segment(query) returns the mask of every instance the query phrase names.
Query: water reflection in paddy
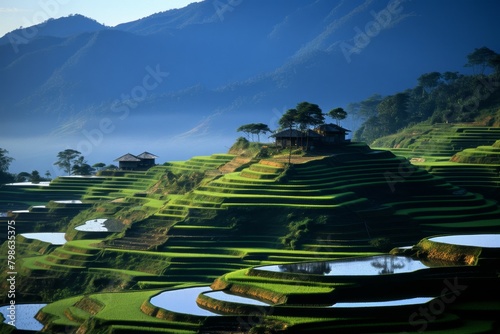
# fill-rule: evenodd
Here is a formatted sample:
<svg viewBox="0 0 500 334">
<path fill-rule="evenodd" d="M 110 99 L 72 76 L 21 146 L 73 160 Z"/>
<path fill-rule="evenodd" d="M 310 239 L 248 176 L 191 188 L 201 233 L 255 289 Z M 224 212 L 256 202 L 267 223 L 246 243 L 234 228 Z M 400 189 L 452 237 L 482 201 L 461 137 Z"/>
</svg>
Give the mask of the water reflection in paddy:
<svg viewBox="0 0 500 334">
<path fill-rule="evenodd" d="M 453 235 L 430 238 L 429 240 L 435 242 L 451 244 L 466 246 L 472 246 L 488 248 L 500 248 L 500 234 L 471 234 L 467 235 Z"/>
<path fill-rule="evenodd" d="M 215 291 L 207 293 L 205 295 L 213 299 L 227 302 L 244 304 L 248 305 L 269 306 L 270 304 L 265 303 L 255 299 L 240 296 L 226 293 L 222 291 Z"/>
<path fill-rule="evenodd" d="M 176 290 L 166 291 L 150 299 L 150 303 L 155 306 L 172 312 L 188 314 L 199 316 L 219 316 L 219 314 L 213 313 L 201 308 L 197 305 L 196 300 L 199 294 L 204 292 L 213 291 L 208 287 L 195 287 L 191 288 L 188 288 Z"/>
<path fill-rule="evenodd" d="M 24 182 L 8 183 L 5 185 L 12 186 L 48 186 L 50 185 L 50 181 L 45 181 L 36 183 L 30 182 Z"/>
<path fill-rule="evenodd" d="M 15 326 L 17 330 L 36 331 L 40 331 L 44 326 L 37 320 L 35 318 L 36 315 L 41 308 L 48 304 L 15 304 Z M 10 306 L 1 306 L 0 311 L 4 318 L 4 323 L 8 323 L 11 319 L 9 318 L 10 310 L 7 308 Z"/>
<path fill-rule="evenodd" d="M 104 223 L 108 220 L 106 219 L 94 219 L 86 221 L 83 225 L 75 226 L 75 230 L 81 231 L 92 232 L 108 232 L 108 228 L 107 228 Z"/>
<path fill-rule="evenodd" d="M 403 299 L 395 300 L 379 301 L 363 302 L 345 302 L 337 303 L 331 306 L 333 308 L 348 308 L 371 307 L 382 307 L 393 306 L 414 305 L 418 305 L 427 303 L 436 297 L 416 297 L 414 298 Z"/>
<path fill-rule="evenodd" d="M 20 234 L 24 237 L 28 239 L 35 239 L 53 244 L 54 245 L 62 245 L 66 243 L 67 241 L 65 238 L 65 233 L 59 233 L 50 232 L 46 233 L 28 233 Z"/>
<path fill-rule="evenodd" d="M 55 200 L 54 203 L 67 204 L 82 204 L 84 203 L 80 200 Z"/>
<path fill-rule="evenodd" d="M 420 261 L 404 256 L 381 255 L 379 256 L 363 257 L 353 258 L 345 260 L 341 260 L 318 262 L 298 263 L 294 264 L 263 266 L 255 269 L 276 272 L 311 274 L 329 276 L 366 276 L 390 274 L 405 273 L 430 268 Z"/>
</svg>

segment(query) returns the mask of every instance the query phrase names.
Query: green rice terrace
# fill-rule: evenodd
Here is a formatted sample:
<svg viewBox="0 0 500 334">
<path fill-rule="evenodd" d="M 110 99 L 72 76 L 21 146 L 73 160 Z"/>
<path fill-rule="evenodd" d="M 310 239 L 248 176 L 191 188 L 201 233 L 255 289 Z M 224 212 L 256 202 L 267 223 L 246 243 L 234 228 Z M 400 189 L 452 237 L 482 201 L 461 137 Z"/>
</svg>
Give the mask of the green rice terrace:
<svg viewBox="0 0 500 334">
<path fill-rule="evenodd" d="M 499 200 L 500 170 L 500 128 L 494 127 L 448 124 L 440 124 L 428 125 L 420 124 L 407 129 L 401 133 L 381 138 L 375 141 L 371 146 L 391 150 L 394 154 L 411 159 L 412 164 L 425 169 L 434 175 L 444 178 L 451 183 L 471 191 L 480 193 L 487 197 Z"/>
<path fill-rule="evenodd" d="M 422 129 L 418 140 L 408 139 L 403 143 L 377 142 L 375 146 L 391 149 L 373 149 L 362 143 L 349 143 L 320 153 L 292 155 L 288 164 L 288 150 L 271 155 L 264 146 L 258 154 L 216 154 L 158 165 L 146 171 L 103 171 L 92 177 L 59 177 L 47 184 L 3 185 L 0 189 L 0 224 L 5 231 L 15 223 L 15 264 L 8 263 L 9 233 L 2 234 L 2 262 L 13 266 L 2 268 L 2 311 L 5 322 L 0 325 L 0 333 L 13 333 L 17 330 L 8 323 L 14 285 L 18 331 L 60 333 L 396 333 L 407 332 L 448 333 L 500 333 L 500 299 L 498 295 L 500 264 L 500 207 L 497 201 L 500 181 L 500 128 L 444 126 Z M 462 236 L 450 240 L 435 237 Z M 28 324 L 21 323 L 22 317 L 29 318 Z"/>
</svg>

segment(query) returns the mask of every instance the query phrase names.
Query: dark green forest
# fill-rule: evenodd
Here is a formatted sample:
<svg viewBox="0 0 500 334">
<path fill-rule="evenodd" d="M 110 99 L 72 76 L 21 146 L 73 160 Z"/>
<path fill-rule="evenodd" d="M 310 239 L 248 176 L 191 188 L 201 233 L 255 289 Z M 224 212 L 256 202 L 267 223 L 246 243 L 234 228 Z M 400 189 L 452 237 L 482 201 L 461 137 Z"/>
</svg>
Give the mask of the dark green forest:
<svg viewBox="0 0 500 334">
<path fill-rule="evenodd" d="M 422 74 L 417 80 L 416 86 L 389 96 L 383 96 L 375 94 L 362 101 L 349 104 L 346 109 L 353 117 L 364 120 L 361 126 L 354 134 L 353 140 L 371 143 L 378 138 L 395 133 L 407 127 L 423 122 L 430 124 L 443 123 L 452 123 L 475 122 L 482 125 L 491 126 L 500 126 L 500 92 L 498 88 L 500 84 L 500 55 L 485 46 L 475 50 L 467 56 L 467 61 L 464 66 L 472 69 L 473 74 L 465 75 L 458 72 L 433 72 Z"/>
</svg>

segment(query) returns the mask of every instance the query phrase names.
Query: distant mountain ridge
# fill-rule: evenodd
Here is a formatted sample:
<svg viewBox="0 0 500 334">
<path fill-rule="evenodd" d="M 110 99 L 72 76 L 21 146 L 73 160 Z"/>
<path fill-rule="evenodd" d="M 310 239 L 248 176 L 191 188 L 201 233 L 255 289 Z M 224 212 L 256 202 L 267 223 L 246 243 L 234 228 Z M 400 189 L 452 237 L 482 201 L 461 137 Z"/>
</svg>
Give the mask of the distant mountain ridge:
<svg viewBox="0 0 500 334">
<path fill-rule="evenodd" d="M 83 33 L 92 32 L 108 29 L 109 28 L 92 19 L 79 14 L 75 14 L 57 19 L 50 19 L 40 24 L 35 25 L 31 27 L 21 27 L 6 34 L 0 38 L 0 45 L 11 44 L 25 44 L 31 42 L 38 37 L 45 36 L 64 38 Z"/>
<path fill-rule="evenodd" d="M 211 2 L 202 2 L 200 3 L 194 3 L 180 9 L 175 9 L 154 14 L 145 18 L 130 22 L 120 24 L 115 27 L 115 29 L 145 35 L 177 29 L 182 29 L 190 25 L 213 23 L 219 20 Z"/>
<path fill-rule="evenodd" d="M 257 5 L 253 2 L 219 12 L 211 2 L 196 3 L 181 10 L 168 11 L 131 23 L 120 25 L 113 29 L 102 26 L 79 26 L 80 35 L 67 33 L 66 38 L 57 40 L 48 36 L 61 38 L 62 33 L 53 33 L 56 26 L 77 24 L 69 21 L 83 20 L 87 23 L 94 22 L 79 16 L 50 21 L 38 28 L 40 34 L 25 44 L 18 45 L 19 52 L 13 55 L 4 43 L 1 54 L 7 56 L 2 70 L 4 81 L 14 83 L 4 97 L 7 106 L 23 109 L 52 111 L 67 108 L 69 104 L 77 108 L 87 108 L 89 100 L 107 103 L 122 92 L 128 90 L 139 82 L 146 66 L 160 64 L 175 77 L 175 87 L 165 87 L 163 91 L 156 94 L 180 91 L 199 84 L 211 90 L 224 88 L 228 85 L 239 86 L 250 79 L 254 82 L 265 73 L 272 73 L 285 64 L 289 58 L 316 34 L 312 33 L 299 35 L 280 27 L 290 18 L 285 14 L 297 12 L 297 4 L 305 1 L 289 1 L 277 0 L 263 11 L 264 1 Z M 22 87 L 14 85 L 21 72 L 40 61 L 44 62 L 45 71 L 30 71 L 30 80 L 22 82 Z M 255 21 L 260 12 L 266 13 L 266 20 Z M 323 7 L 330 7 L 326 1 L 320 1 Z M 322 33 L 320 25 L 316 33 Z M 40 104 L 46 97 L 48 102 Z"/>
<path fill-rule="evenodd" d="M 38 32 L 19 44 L 11 44 L 13 34 L 21 36 L 31 28 L 16 30 L 3 37 L 0 42 L 0 114 L 6 115 L 10 133 L 20 134 L 19 124 L 25 124 L 27 117 L 35 120 L 48 131 L 57 131 L 61 127 L 68 129 L 70 124 L 93 126 L 119 108 L 129 108 L 136 115 L 190 115 L 187 127 L 197 127 L 199 122 L 210 123 L 214 115 L 223 115 L 224 121 L 216 127 L 218 131 L 233 133 L 237 124 L 254 121 L 275 122 L 280 113 L 302 101 L 317 103 L 327 112 L 331 108 L 359 100 L 377 92 L 386 95 L 413 85 L 420 74 L 434 70 L 460 70 L 465 62 L 465 55 L 481 43 L 500 50 L 500 43 L 494 33 L 500 24 L 488 18 L 494 15 L 493 2 L 479 2 L 472 7 L 470 1 L 455 1 L 452 16 L 447 5 L 426 0 L 417 2 L 357 0 L 352 1 L 310 0 L 253 0 L 237 2 L 222 2 L 203 1 L 181 9 L 171 10 L 111 28 L 79 15 L 52 20 L 32 28 Z M 169 74 L 153 89 L 147 89 L 148 68 Z M 163 124 L 153 123 L 150 130 L 175 133 L 180 127 L 173 119 Z M 137 125 L 129 119 L 122 122 L 120 128 L 125 133 Z M 460 43 L 449 44 L 444 50 L 442 41 L 460 36 Z M 345 126 L 352 129 L 353 119 L 347 119 Z"/>
</svg>

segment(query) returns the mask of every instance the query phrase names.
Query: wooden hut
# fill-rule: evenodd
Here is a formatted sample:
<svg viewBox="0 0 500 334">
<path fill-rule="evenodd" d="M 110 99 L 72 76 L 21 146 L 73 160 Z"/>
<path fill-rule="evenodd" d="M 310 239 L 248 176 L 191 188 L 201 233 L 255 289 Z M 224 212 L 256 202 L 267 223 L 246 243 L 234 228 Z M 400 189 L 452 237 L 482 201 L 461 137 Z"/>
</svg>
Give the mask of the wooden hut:
<svg viewBox="0 0 500 334">
<path fill-rule="evenodd" d="M 147 169 L 154 166 L 156 164 L 155 159 L 158 158 L 157 156 L 151 153 L 147 152 L 140 153 L 137 157 L 141 160 L 140 165 L 143 168 L 147 168 Z"/>
<path fill-rule="evenodd" d="M 134 170 L 138 169 L 141 159 L 140 159 L 136 156 L 129 153 L 128 153 L 124 155 L 114 160 L 114 161 L 118 161 L 119 165 L 119 168 L 125 170 Z"/>
<path fill-rule="evenodd" d="M 341 145 L 350 141 L 345 139 L 346 133 L 351 131 L 334 124 L 323 124 L 313 130 L 309 130 L 305 133 L 295 129 L 286 129 L 271 136 L 275 138 L 276 144 L 279 147 L 310 146 L 318 146 L 316 147 L 335 145 Z"/>
<path fill-rule="evenodd" d="M 310 146 L 314 146 L 316 142 L 320 139 L 320 135 L 313 131 L 309 129 L 307 133 L 294 129 L 289 129 L 277 133 L 271 136 L 275 138 L 277 147 L 304 146 L 308 145 Z"/>
<path fill-rule="evenodd" d="M 324 145 L 333 145 L 342 144 L 350 141 L 346 139 L 346 134 L 351 131 L 338 125 L 332 124 L 323 124 L 313 130 L 321 136 L 321 143 Z"/>
<path fill-rule="evenodd" d="M 125 170 L 146 170 L 152 167 L 156 164 L 155 159 L 158 157 L 148 152 L 144 152 L 139 155 L 135 155 L 128 153 L 114 160 L 114 161 L 118 161 L 120 169 Z"/>
</svg>

